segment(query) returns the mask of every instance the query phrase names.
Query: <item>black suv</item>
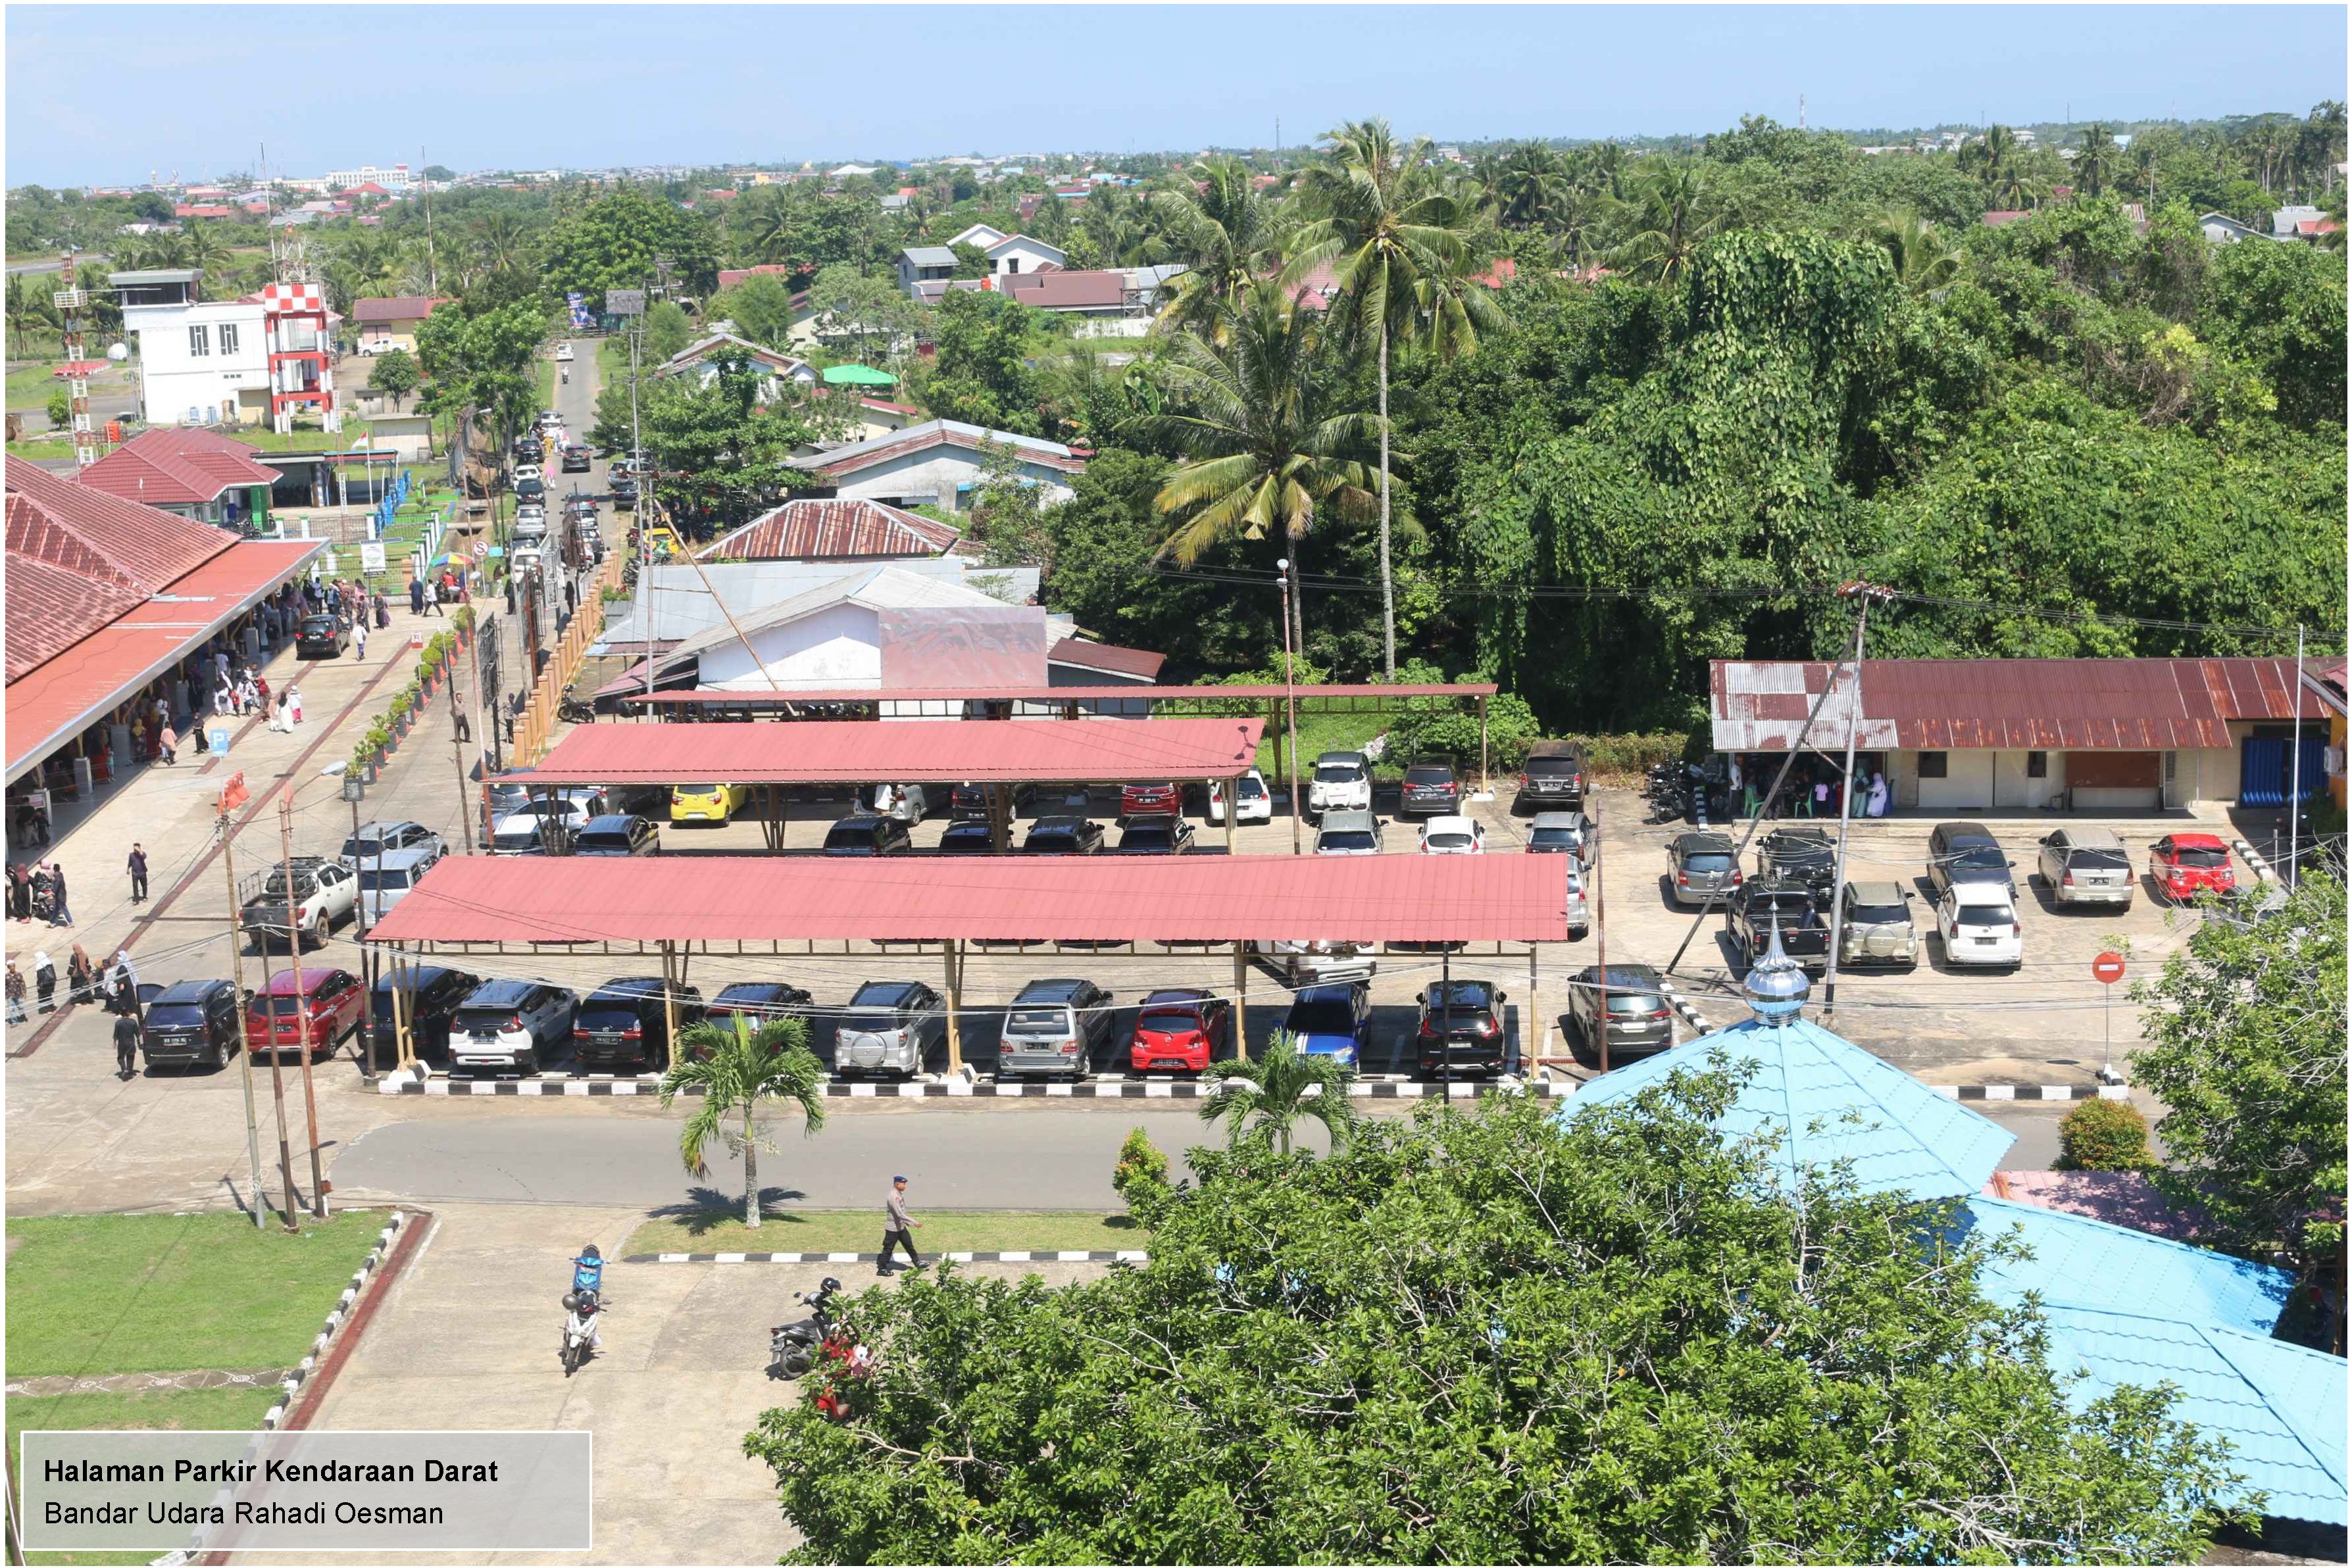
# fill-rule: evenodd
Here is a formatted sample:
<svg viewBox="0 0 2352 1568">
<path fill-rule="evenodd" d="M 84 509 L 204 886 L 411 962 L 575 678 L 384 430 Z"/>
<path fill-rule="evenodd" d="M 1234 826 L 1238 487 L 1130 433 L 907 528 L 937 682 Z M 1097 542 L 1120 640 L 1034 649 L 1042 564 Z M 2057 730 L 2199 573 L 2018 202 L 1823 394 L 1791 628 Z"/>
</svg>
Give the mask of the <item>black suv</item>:
<svg viewBox="0 0 2352 1568">
<path fill-rule="evenodd" d="M 724 1030 L 731 1030 L 739 1015 L 753 1033 L 768 1024 L 786 1017 L 806 1017 L 814 998 L 805 988 L 781 982 L 730 982 L 713 998 L 703 1012 L 702 1019 Z"/>
<path fill-rule="evenodd" d="M 452 967 L 426 964 L 407 968 L 404 987 L 391 969 L 382 972 L 373 988 L 371 999 L 375 1037 L 380 1043 L 396 1040 L 399 1019 L 394 1011 L 394 991 L 406 990 L 399 1005 L 418 1054 L 433 1053 L 446 1057 L 453 1021 L 459 1008 L 482 983 L 478 977 Z"/>
<path fill-rule="evenodd" d="M 320 612 L 304 615 L 298 623 L 295 643 L 298 658 L 338 657 L 345 649 L 351 641 L 351 626 L 341 614 Z"/>
<path fill-rule="evenodd" d="M 1037 820 L 1031 827 L 1024 845 L 1024 852 L 1042 853 L 1071 853 L 1092 852 L 1101 850 L 1105 840 L 1104 828 L 1091 819 L 1077 817 L 1050 817 Z"/>
<path fill-rule="evenodd" d="M 1163 854 L 1186 852 L 1193 849 L 1195 838 L 1194 828 L 1184 818 L 1153 814 L 1129 818 L 1122 822 L 1118 852 Z"/>
<path fill-rule="evenodd" d="M 1434 984 L 1420 994 L 1421 1012 L 1415 1038 L 1417 1073 L 1425 1080 L 1446 1071 L 1501 1073 L 1507 1066 L 1506 995 L 1489 981 L 1473 980 Z"/>
<path fill-rule="evenodd" d="M 991 853 L 995 849 L 992 825 L 983 819 L 966 819 L 951 822 L 942 833 L 936 848 L 942 853 Z"/>
<path fill-rule="evenodd" d="M 979 784 L 957 784 L 950 792 L 950 815 L 956 818 L 984 818 L 986 814 L 986 787 Z M 1034 783 L 1019 783 L 1010 787 L 1010 800 L 1015 810 L 1032 804 L 1036 799 L 1038 788 Z"/>
<path fill-rule="evenodd" d="M 142 1020 L 141 1044 L 148 1068 L 168 1065 L 221 1067 L 240 1044 L 239 998 L 234 983 L 226 979 L 182 981 L 159 993 L 148 1006 Z"/>
<path fill-rule="evenodd" d="M 1759 847 L 1758 876 L 1761 878 L 1799 883 L 1811 889 L 1817 906 L 1826 909 L 1832 899 L 1836 870 L 1836 842 L 1823 829 L 1807 827 L 1781 827 L 1766 833 Z"/>
<path fill-rule="evenodd" d="M 644 816 L 633 814 L 612 814 L 593 818 L 583 826 L 574 841 L 574 854 L 592 857 L 620 857 L 661 853 L 657 831 L 654 823 Z"/>
<path fill-rule="evenodd" d="M 823 846 L 824 854 L 837 856 L 872 856 L 907 852 L 912 845 L 908 825 L 891 817 L 861 812 L 837 821 L 828 831 Z"/>
<path fill-rule="evenodd" d="M 572 1025 L 576 1069 L 635 1067 L 643 1071 L 660 1071 L 669 1064 L 668 1008 L 664 998 L 664 982 L 659 977 L 614 978 L 580 1002 Z M 681 1029 L 704 1016 L 699 989 L 681 986 L 676 991 L 676 1010 Z"/>
<path fill-rule="evenodd" d="M 1811 888 L 1794 879 L 1774 879 L 1750 881 L 1734 895 L 1730 912 L 1730 931 L 1750 966 L 1767 955 L 1774 929 L 1778 930 L 1783 951 L 1809 972 L 1821 973 L 1826 968 L 1830 930 Z"/>
<path fill-rule="evenodd" d="M 1435 753 L 1418 759 L 1407 768 L 1402 780 L 1398 816 L 1458 814 L 1463 795 L 1452 756 Z"/>
<path fill-rule="evenodd" d="M 1994 836 L 1981 824 L 1948 821 L 1934 828 L 1929 838 L 1927 875 L 1935 894 L 1939 897 L 1955 883 L 2000 883 L 2013 898 L 2016 892 L 2012 863 Z"/>
</svg>

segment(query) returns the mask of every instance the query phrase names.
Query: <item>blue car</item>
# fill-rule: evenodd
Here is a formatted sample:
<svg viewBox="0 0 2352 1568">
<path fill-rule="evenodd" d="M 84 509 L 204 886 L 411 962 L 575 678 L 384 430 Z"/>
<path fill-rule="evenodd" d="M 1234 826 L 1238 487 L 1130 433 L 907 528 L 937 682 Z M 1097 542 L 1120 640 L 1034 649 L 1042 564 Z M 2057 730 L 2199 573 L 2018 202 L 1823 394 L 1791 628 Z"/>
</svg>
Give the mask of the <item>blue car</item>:
<svg viewBox="0 0 2352 1568">
<path fill-rule="evenodd" d="M 1330 1057 L 1350 1071 L 1358 1071 L 1370 1042 L 1371 1007 L 1368 982 L 1359 981 L 1312 986 L 1296 992 L 1283 1028 L 1296 1037 L 1302 1054 Z"/>
</svg>

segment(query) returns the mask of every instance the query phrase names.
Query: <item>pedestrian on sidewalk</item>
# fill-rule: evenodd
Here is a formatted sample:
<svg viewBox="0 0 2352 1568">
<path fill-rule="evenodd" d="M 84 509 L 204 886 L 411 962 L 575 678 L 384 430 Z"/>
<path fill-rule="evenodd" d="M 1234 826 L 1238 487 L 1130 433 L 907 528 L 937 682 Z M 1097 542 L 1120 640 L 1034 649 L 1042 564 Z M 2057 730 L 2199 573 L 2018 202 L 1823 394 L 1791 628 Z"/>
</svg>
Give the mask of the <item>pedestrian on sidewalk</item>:
<svg viewBox="0 0 2352 1568">
<path fill-rule="evenodd" d="M 5 1022 L 15 1024 L 30 1021 L 26 1004 L 26 983 L 15 959 L 6 959 L 5 978 Z"/>
<path fill-rule="evenodd" d="M 291 734 L 293 728 L 290 714 L 290 706 L 285 695 L 281 693 L 268 722 L 268 727 L 274 732 Z"/>
<path fill-rule="evenodd" d="M 412 616 L 420 616 L 424 613 L 425 599 L 425 579 L 421 575 L 412 577 L 409 585 L 409 596 Z"/>
<path fill-rule="evenodd" d="M 134 904 L 145 902 L 149 895 L 149 864 L 141 843 L 134 841 L 127 859 L 127 868 L 131 883 L 131 900 Z"/>
<path fill-rule="evenodd" d="M 287 694 L 290 723 L 298 727 L 303 720 L 303 701 L 298 687 L 289 685 Z"/>
<path fill-rule="evenodd" d="M 111 963 L 110 977 L 114 993 L 111 1004 L 114 1009 L 134 1017 L 139 1014 L 139 1002 L 135 974 L 125 949 L 119 948 Z"/>
<path fill-rule="evenodd" d="M 464 702 L 456 699 L 454 692 L 451 708 L 457 741 L 461 744 L 470 744 L 470 727 Z"/>
<path fill-rule="evenodd" d="M 373 594 L 373 601 L 375 625 L 378 630 L 388 630 L 390 618 L 388 604 L 384 594 L 379 590 Z"/>
<path fill-rule="evenodd" d="M 355 660 L 364 660 L 367 637 L 367 628 L 363 620 L 355 624 L 353 646 Z"/>
<path fill-rule="evenodd" d="M 50 843 L 50 819 L 47 805 L 37 799 L 31 803 L 30 813 L 30 824 L 35 844 L 46 847 Z"/>
<path fill-rule="evenodd" d="M 68 903 L 66 878 L 61 862 L 51 862 L 48 868 L 49 883 L 52 904 L 51 925 L 71 928 L 74 924 Z"/>
<path fill-rule="evenodd" d="M 424 596 L 425 612 L 430 615 L 439 616 L 444 614 L 440 607 L 438 588 L 433 580 L 428 579 L 425 583 Z"/>
<path fill-rule="evenodd" d="M 54 994 L 57 983 L 57 973 L 53 963 L 45 951 L 37 950 L 34 958 L 34 974 L 37 995 L 37 1010 L 43 1015 L 55 1011 Z"/>
<path fill-rule="evenodd" d="M 93 999 L 99 981 L 99 971 L 84 947 L 77 942 L 72 949 L 68 967 L 68 999 L 72 1005 L 86 1005 Z"/>
<path fill-rule="evenodd" d="M 881 1253 L 877 1264 L 877 1277 L 888 1277 L 894 1272 L 893 1260 L 895 1249 L 903 1248 L 911 1267 L 919 1269 L 924 1266 L 913 1242 L 911 1231 L 920 1222 L 911 1219 L 904 1199 L 909 1179 L 902 1174 L 892 1176 L 892 1187 L 885 1201 L 886 1225 Z"/>
<path fill-rule="evenodd" d="M 7 870 L 9 915 L 19 923 L 29 923 L 33 915 L 33 888 L 31 876 L 23 862 L 11 862 Z"/>
<path fill-rule="evenodd" d="M 178 734 L 169 723 L 165 721 L 160 732 L 159 744 L 162 760 L 167 766 L 176 766 L 175 753 L 179 741 Z"/>
<path fill-rule="evenodd" d="M 126 1082 L 135 1076 L 137 1069 L 137 1054 L 142 1034 L 141 1026 L 135 1017 L 126 1013 L 118 1018 L 113 1029 L 113 1039 L 118 1065 L 117 1075 L 119 1080 Z"/>
</svg>

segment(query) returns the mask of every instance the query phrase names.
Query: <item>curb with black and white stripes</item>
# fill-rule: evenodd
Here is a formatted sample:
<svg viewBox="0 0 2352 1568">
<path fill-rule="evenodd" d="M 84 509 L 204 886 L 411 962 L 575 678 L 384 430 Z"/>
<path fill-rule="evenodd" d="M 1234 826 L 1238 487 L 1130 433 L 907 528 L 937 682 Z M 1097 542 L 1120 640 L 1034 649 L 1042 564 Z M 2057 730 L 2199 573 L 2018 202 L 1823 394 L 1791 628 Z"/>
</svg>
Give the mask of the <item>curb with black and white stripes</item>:
<svg viewBox="0 0 2352 1568">
<path fill-rule="evenodd" d="M 340 1295 L 336 1307 L 328 1313 L 308 1354 L 281 1383 L 281 1395 L 262 1418 L 264 1429 L 275 1430 L 304 1382 L 310 1377 L 337 1334 L 348 1320 L 353 1305 L 372 1275 L 378 1268 L 404 1227 L 416 1218 L 396 1208 L 380 1233 L 377 1241 Z"/>
<path fill-rule="evenodd" d="M 618 1261 L 629 1264 L 703 1263 L 737 1264 L 785 1264 L 793 1265 L 879 1263 L 882 1254 L 854 1252 L 695 1252 L 626 1255 Z M 962 1262 L 1145 1262 L 1150 1255 L 1142 1249 L 1127 1250 L 1038 1250 L 947 1251 L 934 1254 L 934 1260 Z"/>
<path fill-rule="evenodd" d="M 2230 841 L 2259 882 L 2274 883 L 2279 880 L 2274 869 L 2255 851 L 2248 841 L 2242 838 L 2235 838 Z"/>
</svg>

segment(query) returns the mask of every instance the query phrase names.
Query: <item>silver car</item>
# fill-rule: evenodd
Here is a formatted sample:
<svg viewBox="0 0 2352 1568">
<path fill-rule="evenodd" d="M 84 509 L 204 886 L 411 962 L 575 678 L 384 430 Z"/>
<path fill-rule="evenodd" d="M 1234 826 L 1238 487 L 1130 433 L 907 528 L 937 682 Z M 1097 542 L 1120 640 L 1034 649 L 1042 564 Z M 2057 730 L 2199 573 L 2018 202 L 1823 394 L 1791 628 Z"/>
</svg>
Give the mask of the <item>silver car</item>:
<svg viewBox="0 0 2352 1568">
<path fill-rule="evenodd" d="M 1910 912 L 1911 894 L 1892 880 L 1849 883 L 1843 888 L 1839 957 L 1841 967 L 1853 968 L 1879 966 L 1915 969 L 1919 960 L 1919 937 Z"/>
<path fill-rule="evenodd" d="M 946 1011 L 941 998 L 926 985 L 907 981 L 868 981 L 856 991 L 838 1026 L 835 1056 L 835 1071 L 844 1077 L 893 1075 L 911 1081 L 922 1069 L 927 1045 L 946 1034 Z"/>
<path fill-rule="evenodd" d="M 1063 1076 L 1076 1082 L 1087 1077 L 1091 1061 L 1107 1055 L 1117 1019 L 1113 997 L 1082 977 L 1033 980 L 1018 993 L 1005 1016 L 996 1071 L 1000 1081 L 1015 1076 Z"/>
<path fill-rule="evenodd" d="M 2062 905 L 2093 904 L 2119 908 L 2130 906 L 2135 878 L 2129 853 L 2119 837 L 2111 831 L 2098 826 L 2061 829 L 2042 839 L 2037 867 L 2055 903 Z"/>
<path fill-rule="evenodd" d="M 371 927 L 406 895 L 444 853 L 437 838 L 430 844 L 394 851 L 379 857 L 370 856 L 358 867 L 359 900 L 365 924 Z"/>
<path fill-rule="evenodd" d="M 1370 811 L 1362 810 L 1335 810 L 1325 813 L 1317 833 L 1314 853 L 1320 855 L 1376 855 L 1382 852 L 1382 836 L 1380 822 Z"/>
</svg>

